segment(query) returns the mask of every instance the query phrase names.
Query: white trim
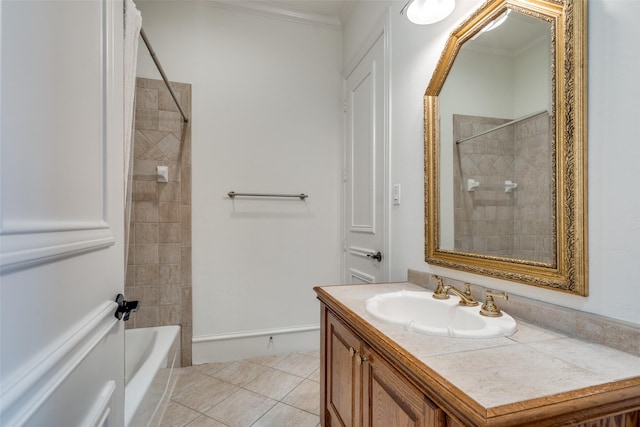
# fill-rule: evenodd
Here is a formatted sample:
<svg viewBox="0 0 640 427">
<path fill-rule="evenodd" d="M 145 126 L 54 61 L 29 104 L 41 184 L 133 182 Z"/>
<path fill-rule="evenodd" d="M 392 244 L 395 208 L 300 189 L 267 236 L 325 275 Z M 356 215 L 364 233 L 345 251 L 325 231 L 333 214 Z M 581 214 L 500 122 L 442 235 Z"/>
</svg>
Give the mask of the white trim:
<svg viewBox="0 0 640 427">
<path fill-rule="evenodd" d="M 390 5 L 376 23 L 356 54 L 347 62 L 347 66 L 343 70 L 343 100 L 347 100 L 347 79 L 379 39 L 382 36 L 384 46 L 383 50 L 384 70 L 384 98 L 383 102 L 384 110 L 384 132 L 383 136 L 384 144 L 384 169 L 383 173 L 384 197 L 383 202 L 384 206 L 383 231 L 383 247 L 381 251 L 384 255 L 385 261 L 381 267 L 381 276 L 380 281 L 385 282 L 389 280 L 389 273 L 391 269 L 392 255 L 389 250 L 391 246 L 390 219 L 392 206 L 390 202 L 392 189 L 390 168 L 391 162 L 391 142 L 390 138 L 391 132 L 391 19 L 392 8 Z M 342 219 L 343 223 L 342 232 L 343 242 L 348 242 L 345 224 L 351 219 L 346 217 L 346 183 L 342 184 Z M 343 168 L 346 168 L 347 148 L 347 111 L 344 115 L 343 148 Z M 341 274 L 347 282 L 347 251 L 343 251 Z"/>
<path fill-rule="evenodd" d="M 361 271 L 351 268 L 350 271 L 351 277 L 354 278 L 358 279 L 366 283 L 373 283 L 376 281 L 375 277 Z"/>
<path fill-rule="evenodd" d="M 107 301 L 100 305 L 89 314 L 78 322 L 58 339 L 31 359 L 25 362 L 20 370 L 4 381 L 2 393 L 0 397 L 0 418 L 10 426 L 22 426 L 46 401 L 118 323 L 114 315 L 117 305 L 114 301 Z"/>
<path fill-rule="evenodd" d="M 100 223 L 86 229 L 81 224 L 77 224 L 74 229 L 72 224 L 66 224 L 72 229 L 64 231 L 44 232 L 37 230 L 30 232 L 22 232 L 15 234 L 5 234 L 4 230 L 0 235 L 2 239 L 2 245 L 0 249 L 0 274 L 22 268 L 31 267 L 64 258 L 111 246 L 115 243 L 115 237 L 106 223 Z"/>
<path fill-rule="evenodd" d="M 343 68 L 343 76 L 345 80 L 349 78 L 350 75 L 364 58 L 369 51 L 375 44 L 380 37 L 384 35 L 385 45 L 385 56 L 387 56 L 387 48 L 389 47 L 388 40 L 388 34 L 390 23 L 390 11 L 386 10 L 374 25 L 373 28 L 363 42 L 361 46 L 351 59 L 346 62 L 347 65 Z"/>
<path fill-rule="evenodd" d="M 114 393 L 116 389 L 116 384 L 114 380 L 109 380 L 103 388 L 82 425 L 82 426 L 93 427 L 102 427 L 110 425 L 108 422 L 111 411 L 111 406 Z"/>
<path fill-rule="evenodd" d="M 301 353 L 319 350 L 320 344 L 320 325 L 303 325 L 289 328 L 279 328 L 232 333 L 193 337 L 192 360 L 194 365 L 206 363 L 229 361 L 250 358 L 270 356 L 292 353 Z"/>
<path fill-rule="evenodd" d="M 0 237 L 2 241 L 0 248 L 0 274 L 24 268 L 29 268 L 61 259 L 108 247 L 115 244 L 115 237 L 110 227 L 109 220 L 113 203 L 110 204 L 109 191 L 107 151 L 110 143 L 109 120 L 117 119 L 109 115 L 117 101 L 115 89 L 117 87 L 114 54 L 115 44 L 113 40 L 114 34 L 110 30 L 113 26 L 113 9 L 108 1 L 103 0 L 101 13 L 102 21 L 101 35 L 102 45 L 101 53 L 102 109 L 102 130 L 101 137 L 103 157 L 101 176 L 102 204 L 101 217 L 89 220 L 53 220 L 49 219 L 25 220 L 18 218 L 7 218 L 5 212 L 0 209 Z M 115 133 L 113 143 L 121 142 L 121 136 Z"/>
<path fill-rule="evenodd" d="M 193 336 L 192 341 L 194 343 L 209 342 L 215 341 L 230 340 L 242 338 L 259 337 L 278 335 L 302 332 L 315 331 L 320 329 L 319 324 L 315 324 L 311 325 L 306 325 L 284 328 L 280 328 L 234 332 L 230 333 L 209 335 Z"/>
<path fill-rule="evenodd" d="M 350 192 L 352 196 L 351 201 L 351 231 L 360 233 L 375 234 L 377 218 L 376 205 L 377 184 L 376 177 L 377 172 L 376 133 L 377 122 L 376 119 L 376 104 L 377 102 L 375 89 L 377 83 L 376 62 L 374 59 L 368 73 L 363 73 L 362 78 L 357 81 L 349 94 L 351 108 L 353 108 L 355 95 L 356 91 L 367 81 L 370 82 L 370 93 L 368 94 L 372 104 L 370 123 L 371 127 L 370 134 L 375 136 L 369 142 L 368 147 L 371 158 L 369 182 L 371 183 L 370 194 L 372 194 L 371 202 L 368 207 L 370 224 L 356 224 L 355 220 L 356 210 L 354 194 L 356 194 L 354 174 L 355 170 L 355 154 L 356 144 L 351 143 L 351 151 L 350 155 L 351 163 L 350 167 L 351 175 L 348 181 L 351 187 Z M 349 116 L 352 133 L 354 126 L 354 117 L 352 112 Z"/>
<path fill-rule="evenodd" d="M 383 180 L 384 190 L 384 197 L 383 202 L 385 211 L 383 221 L 383 228 L 382 232 L 384 236 L 383 253 L 386 261 L 383 266 L 381 280 L 388 283 L 389 279 L 393 256 L 391 252 L 391 238 L 392 191 L 393 185 L 391 181 L 391 157 L 392 153 L 391 148 L 391 130 L 392 124 L 391 120 L 392 90 L 391 84 L 392 78 L 391 62 L 392 52 L 391 48 L 392 26 L 392 18 L 393 8 L 389 6 L 386 13 L 382 18 L 383 23 L 384 61 L 385 78 L 384 83 L 384 125 L 385 131 L 383 136 L 384 140 L 384 176 Z"/>
<path fill-rule="evenodd" d="M 342 25 L 339 18 L 335 17 L 312 13 L 297 11 L 280 7 L 273 5 L 260 2 L 241 1 L 233 0 L 196 0 L 196 3 L 214 7 L 236 10 L 256 15 L 316 26 L 337 30 L 342 30 Z"/>
</svg>

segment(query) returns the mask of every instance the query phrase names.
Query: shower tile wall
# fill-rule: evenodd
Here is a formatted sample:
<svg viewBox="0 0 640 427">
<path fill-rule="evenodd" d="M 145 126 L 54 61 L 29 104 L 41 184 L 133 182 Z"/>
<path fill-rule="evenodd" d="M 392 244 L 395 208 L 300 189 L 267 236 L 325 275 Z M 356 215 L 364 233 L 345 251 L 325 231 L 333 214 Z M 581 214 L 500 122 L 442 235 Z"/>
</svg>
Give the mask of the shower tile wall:
<svg viewBox="0 0 640 427">
<path fill-rule="evenodd" d="M 133 198 L 130 228 L 128 269 L 125 290 L 128 299 L 140 300 L 140 310 L 132 315 L 126 327 L 135 328 L 176 324 L 182 325 L 182 366 L 191 366 L 192 308 L 191 275 L 191 146 L 190 125 L 183 124 L 181 116 L 163 81 L 159 80 L 138 78 L 136 84 L 135 143 L 133 157 Z M 191 116 L 191 85 L 182 83 L 171 83 L 187 117 Z M 169 183 L 160 183 L 156 181 L 156 166 L 169 166 Z"/>
<path fill-rule="evenodd" d="M 551 183 L 551 148 L 549 142 L 549 118 L 545 115 L 539 115 L 521 122 L 458 144 L 454 151 L 454 188 L 459 189 L 454 196 L 455 218 L 455 250 L 495 256 L 550 262 L 554 260 L 554 252 Z M 454 140 L 465 138 L 493 128 L 509 120 L 475 116 L 453 115 Z M 479 181 L 480 185 L 475 191 L 467 192 L 466 183 L 469 178 Z M 507 179 L 519 184 L 518 188 L 511 192 L 504 192 L 504 183 Z"/>
<path fill-rule="evenodd" d="M 514 192 L 514 258 L 533 260 L 550 263 L 555 260 L 555 242 L 553 236 L 553 214 L 554 210 L 552 188 L 553 175 L 549 172 L 553 170 L 550 131 L 550 120 L 548 115 L 542 114 L 515 124 L 514 135 L 515 162 L 513 182 L 527 183 L 520 190 Z"/>
<path fill-rule="evenodd" d="M 454 188 L 458 190 L 454 197 L 455 217 L 455 250 L 498 256 L 511 256 L 513 249 L 513 194 L 504 192 L 504 181 L 512 178 L 514 170 L 513 127 L 505 127 L 498 131 L 483 135 L 456 145 L 454 149 Z M 494 118 L 471 116 L 453 115 L 454 141 L 473 136 L 505 123 L 507 120 Z M 467 191 L 467 179 L 473 179 L 480 182 L 480 186 L 471 192 Z"/>
</svg>

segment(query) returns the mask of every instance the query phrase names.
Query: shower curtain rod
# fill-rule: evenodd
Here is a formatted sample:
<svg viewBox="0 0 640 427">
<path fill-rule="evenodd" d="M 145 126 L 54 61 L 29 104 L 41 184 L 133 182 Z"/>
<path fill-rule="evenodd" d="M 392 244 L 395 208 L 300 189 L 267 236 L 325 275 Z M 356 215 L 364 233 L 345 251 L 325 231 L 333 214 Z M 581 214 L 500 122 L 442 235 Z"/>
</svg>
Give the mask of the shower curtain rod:
<svg viewBox="0 0 640 427">
<path fill-rule="evenodd" d="M 184 123 L 189 123 L 189 120 L 183 110 L 170 84 L 170 83 L 165 74 L 163 68 L 158 59 L 142 27 L 140 30 L 140 34 L 157 68 L 161 75 L 163 80 L 169 91 L 183 118 Z"/>
<path fill-rule="evenodd" d="M 485 131 L 479 133 L 475 135 L 457 140 L 456 145 L 461 143 L 486 134 L 500 129 L 519 122 L 536 116 L 544 113 L 548 113 L 547 109 L 534 113 L 530 114 L 508 122 Z"/>
</svg>

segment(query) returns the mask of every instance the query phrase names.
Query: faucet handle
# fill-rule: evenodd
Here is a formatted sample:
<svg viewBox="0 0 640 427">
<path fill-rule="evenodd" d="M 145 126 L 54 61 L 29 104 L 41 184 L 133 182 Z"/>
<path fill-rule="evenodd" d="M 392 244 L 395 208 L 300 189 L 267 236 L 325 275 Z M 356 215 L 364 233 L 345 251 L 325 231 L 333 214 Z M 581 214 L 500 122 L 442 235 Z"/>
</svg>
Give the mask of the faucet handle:
<svg viewBox="0 0 640 427">
<path fill-rule="evenodd" d="M 464 292 L 467 297 L 472 298 L 473 298 L 472 295 L 471 288 L 471 284 L 467 282 L 467 283 L 463 284 L 465 285 L 465 290 Z"/>
<path fill-rule="evenodd" d="M 505 292 L 501 292 L 487 289 L 485 293 L 485 301 L 481 308 L 480 313 L 482 315 L 490 317 L 498 317 L 502 316 L 502 312 L 495 303 L 494 297 L 504 298 L 502 299 L 508 300 L 508 294 Z"/>
<path fill-rule="evenodd" d="M 436 275 L 432 276 L 436 279 L 437 283 L 436 289 L 433 292 L 432 297 L 436 299 L 447 299 L 449 298 L 448 291 L 450 288 L 450 286 L 445 286 L 443 283 L 443 279 Z"/>
</svg>

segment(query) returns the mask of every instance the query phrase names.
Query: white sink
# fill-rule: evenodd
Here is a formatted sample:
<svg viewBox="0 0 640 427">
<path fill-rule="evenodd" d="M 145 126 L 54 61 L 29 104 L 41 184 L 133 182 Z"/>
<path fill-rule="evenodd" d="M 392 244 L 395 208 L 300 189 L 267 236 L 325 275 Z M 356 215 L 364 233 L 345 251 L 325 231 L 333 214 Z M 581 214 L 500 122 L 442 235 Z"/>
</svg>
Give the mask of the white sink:
<svg viewBox="0 0 640 427">
<path fill-rule="evenodd" d="M 366 311 L 376 319 L 389 324 L 400 326 L 407 330 L 430 335 L 463 338 L 491 338 L 508 336 L 517 331 L 516 321 L 505 312 L 501 317 L 488 317 L 480 315 L 480 306 L 470 307 L 459 306 L 459 298 L 453 294 L 449 299 L 441 300 L 432 298 L 432 292 L 426 291 L 402 291 L 376 295 L 366 300 Z"/>
</svg>

